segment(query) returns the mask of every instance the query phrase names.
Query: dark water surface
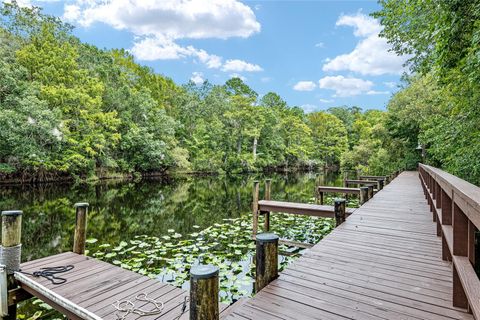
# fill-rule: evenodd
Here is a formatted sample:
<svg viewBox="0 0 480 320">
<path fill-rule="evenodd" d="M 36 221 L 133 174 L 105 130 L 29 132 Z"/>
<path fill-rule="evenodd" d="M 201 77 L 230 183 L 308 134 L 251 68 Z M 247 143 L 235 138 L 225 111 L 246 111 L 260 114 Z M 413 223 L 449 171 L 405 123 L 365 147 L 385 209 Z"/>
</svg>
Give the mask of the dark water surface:
<svg viewBox="0 0 480 320">
<path fill-rule="evenodd" d="M 261 198 L 264 178 L 272 178 L 272 199 L 304 202 L 311 201 L 314 196 L 314 186 L 319 179 L 323 185 L 341 185 L 341 180 L 338 174 L 297 173 L 293 174 L 244 175 L 228 176 L 178 176 L 164 180 L 145 180 L 138 182 L 111 181 L 88 184 L 71 185 L 67 184 L 49 184 L 38 186 L 0 187 L 0 210 L 23 209 L 22 260 L 26 261 L 70 250 L 72 249 L 75 218 L 73 205 L 77 202 L 90 202 L 90 209 L 87 233 L 87 238 L 96 238 L 99 242 L 113 244 L 133 239 L 136 235 L 163 236 L 171 229 L 183 234 L 204 229 L 216 223 L 221 223 L 228 218 L 236 218 L 250 211 L 253 180 L 261 180 Z"/>
</svg>

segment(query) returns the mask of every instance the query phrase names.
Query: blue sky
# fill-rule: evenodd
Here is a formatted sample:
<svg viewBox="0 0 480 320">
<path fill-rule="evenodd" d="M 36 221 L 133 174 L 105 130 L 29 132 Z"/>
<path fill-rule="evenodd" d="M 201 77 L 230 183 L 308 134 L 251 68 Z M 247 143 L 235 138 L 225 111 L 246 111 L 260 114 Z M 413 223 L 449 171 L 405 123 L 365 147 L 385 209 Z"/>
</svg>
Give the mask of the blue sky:
<svg viewBox="0 0 480 320">
<path fill-rule="evenodd" d="M 381 27 L 369 14 L 379 8 L 376 1 L 252 1 L 220 0 L 148 0 L 138 1 L 128 0 L 100 1 L 94 0 L 44 1 L 24 0 L 27 4 L 34 4 L 43 7 L 45 12 L 59 16 L 76 26 L 74 33 L 83 41 L 104 48 L 125 48 L 131 51 L 139 63 L 152 67 L 155 71 L 171 78 L 177 83 L 182 84 L 192 80 L 199 83 L 206 79 L 215 84 L 222 84 L 232 76 L 241 76 L 260 96 L 270 91 L 278 92 L 290 105 L 300 106 L 308 112 L 339 105 L 356 105 L 366 109 L 374 108 L 383 109 L 397 87 L 402 72 L 404 59 L 388 51 L 389 46 L 384 39 L 377 37 Z"/>
</svg>

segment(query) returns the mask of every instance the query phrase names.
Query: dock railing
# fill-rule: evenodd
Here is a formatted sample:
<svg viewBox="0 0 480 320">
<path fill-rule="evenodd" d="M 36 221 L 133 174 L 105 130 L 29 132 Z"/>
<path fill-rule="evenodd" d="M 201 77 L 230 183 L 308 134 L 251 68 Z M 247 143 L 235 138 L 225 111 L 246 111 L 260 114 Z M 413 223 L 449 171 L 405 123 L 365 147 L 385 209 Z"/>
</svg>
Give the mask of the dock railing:
<svg viewBox="0 0 480 320">
<path fill-rule="evenodd" d="M 442 237 L 442 259 L 452 262 L 453 291 L 452 289 L 453 306 L 468 309 L 476 319 L 480 319 L 480 281 L 475 271 L 475 267 L 479 265 L 478 242 L 480 238 L 478 232 L 480 228 L 480 188 L 451 174 L 434 167 L 419 163 L 419 174 L 424 192 L 433 215 L 432 219 L 437 225 L 437 235 Z"/>
</svg>

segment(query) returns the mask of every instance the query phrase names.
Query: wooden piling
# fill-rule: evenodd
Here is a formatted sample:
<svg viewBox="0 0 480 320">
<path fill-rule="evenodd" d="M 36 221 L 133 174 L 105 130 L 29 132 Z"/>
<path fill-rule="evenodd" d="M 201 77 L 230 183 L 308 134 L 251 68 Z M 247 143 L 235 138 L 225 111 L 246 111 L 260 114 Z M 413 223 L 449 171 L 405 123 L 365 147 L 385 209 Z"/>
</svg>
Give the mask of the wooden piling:
<svg viewBox="0 0 480 320">
<path fill-rule="evenodd" d="M 362 205 L 369 200 L 369 187 L 367 186 L 363 186 L 365 187 L 360 187 L 360 192 L 359 199 L 360 205 Z"/>
<path fill-rule="evenodd" d="M 258 231 L 258 210 L 259 190 L 259 181 L 254 181 L 253 192 L 252 196 L 253 200 L 252 201 L 252 215 L 253 219 L 252 228 L 253 229 L 252 233 L 254 240 L 256 236 Z"/>
<path fill-rule="evenodd" d="M 319 195 L 320 204 L 323 205 L 324 203 L 324 192 L 322 191 L 318 191 Z"/>
<path fill-rule="evenodd" d="M 368 199 L 372 199 L 374 195 L 374 187 L 375 186 L 371 185 L 366 186 L 368 187 Z"/>
<path fill-rule="evenodd" d="M 189 320 L 219 320 L 219 300 L 218 296 L 219 292 L 219 268 L 212 265 L 199 265 L 191 268 L 190 275 L 190 313 Z"/>
<path fill-rule="evenodd" d="M 265 182 L 265 194 L 264 199 L 267 200 L 271 200 L 271 179 L 266 179 Z M 264 231 L 267 232 L 270 230 L 270 212 L 266 211 L 265 213 L 264 211 Z"/>
<path fill-rule="evenodd" d="M 86 242 L 86 237 L 87 219 L 89 203 L 76 203 L 74 206 L 76 210 L 76 219 L 74 239 L 73 252 L 79 254 L 85 254 Z"/>
<path fill-rule="evenodd" d="M 255 292 L 258 292 L 278 277 L 278 245 L 279 237 L 272 233 L 259 233 L 256 238 L 256 269 Z"/>
<path fill-rule="evenodd" d="M 345 221 L 346 217 L 346 201 L 347 200 L 338 198 L 334 200 L 334 211 L 336 223 L 336 226 L 338 226 Z"/>
<path fill-rule="evenodd" d="M 21 236 L 22 216 L 23 212 L 19 210 L 14 210 L 12 211 L 3 211 L 1 215 L 2 217 L 2 247 L 7 250 L 14 250 L 13 247 L 18 247 L 18 251 L 17 258 L 10 257 L 8 261 L 2 262 L 6 265 L 7 279 L 7 288 L 9 291 L 17 288 L 18 286 L 14 276 L 14 272 L 19 270 L 11 270 L 19 268 L 21 256 Z M 1 319 L 8 320 L 15 320 L 17 316 L 17 304 L 15 303 L 8 306 L 8 316 L 5 316 Z"/>
<path fill-rule="evenodd" d="M 384 179 L 382 178 L 378 179 L 377 180 L 377 190 L 379 191 L 383 189 L 384 183 Z"/>
</svg>

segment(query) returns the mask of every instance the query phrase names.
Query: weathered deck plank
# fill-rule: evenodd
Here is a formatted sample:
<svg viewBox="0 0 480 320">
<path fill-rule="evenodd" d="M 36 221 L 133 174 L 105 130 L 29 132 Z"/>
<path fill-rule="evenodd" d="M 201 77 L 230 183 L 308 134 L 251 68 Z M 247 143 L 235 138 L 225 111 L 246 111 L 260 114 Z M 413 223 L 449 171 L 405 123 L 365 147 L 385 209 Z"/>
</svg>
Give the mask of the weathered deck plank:
<svg viewBox="0 0 480 320">
<path fill-rule="evenodd" d="M 450 263 L 442 261 L 441 239 L 436 235 L 436 226 L 423 195 L 417 172 L 404 172 L 355 212 L 340 226 L 282 272 L 278 278 L 251 299 L 228 314 L 224 319 L 431 319 L 474 319 L 465 310 L 452 307 L 452 272 Z"/>
<path fill-rule="evenodd" d="M 182 311 L 185 299 L 188 295 L 187 291 L 173 286 L 95 259 L 69 252 L 56 255 L 24 263 L 21 266 L 22 272 L 31 273 L 42 268 L 64 265 L 73 265 L 75 269 L 60 275 L 68 281 L 60 285 L 55 285 L 45 278 L 27 277 L 64 298 L 72 304 L 80 307 L 103 319 L 117 319 L 116 310 L 113 306 L 114 301 L 125 299 L 134 300 L 136 295 L 143 293 L 147 293 L 149 297 L 164 303 L 164 309 L 160 314 L 145 316 L 134 314 L 127 315 L 126 319 L 143 319 L 148 320 L 152 319 L 171 320 L 176 319 L 183 315 L 188 313 L 188 303 L 184 314 Z M 43 299 L 59 311 L 64 312 L 72 319 L 81 319 L 63 309 L 50 300 Z M 25 284 L 19 283 L 25 290 L 41 298 L 42 292 L 35 292 Z M 148 307 L 145 302 L 136 302 L 138 307 Z M 220 304 L 220 311 L 224 310 L 228 305 Z"/>
</svg>

